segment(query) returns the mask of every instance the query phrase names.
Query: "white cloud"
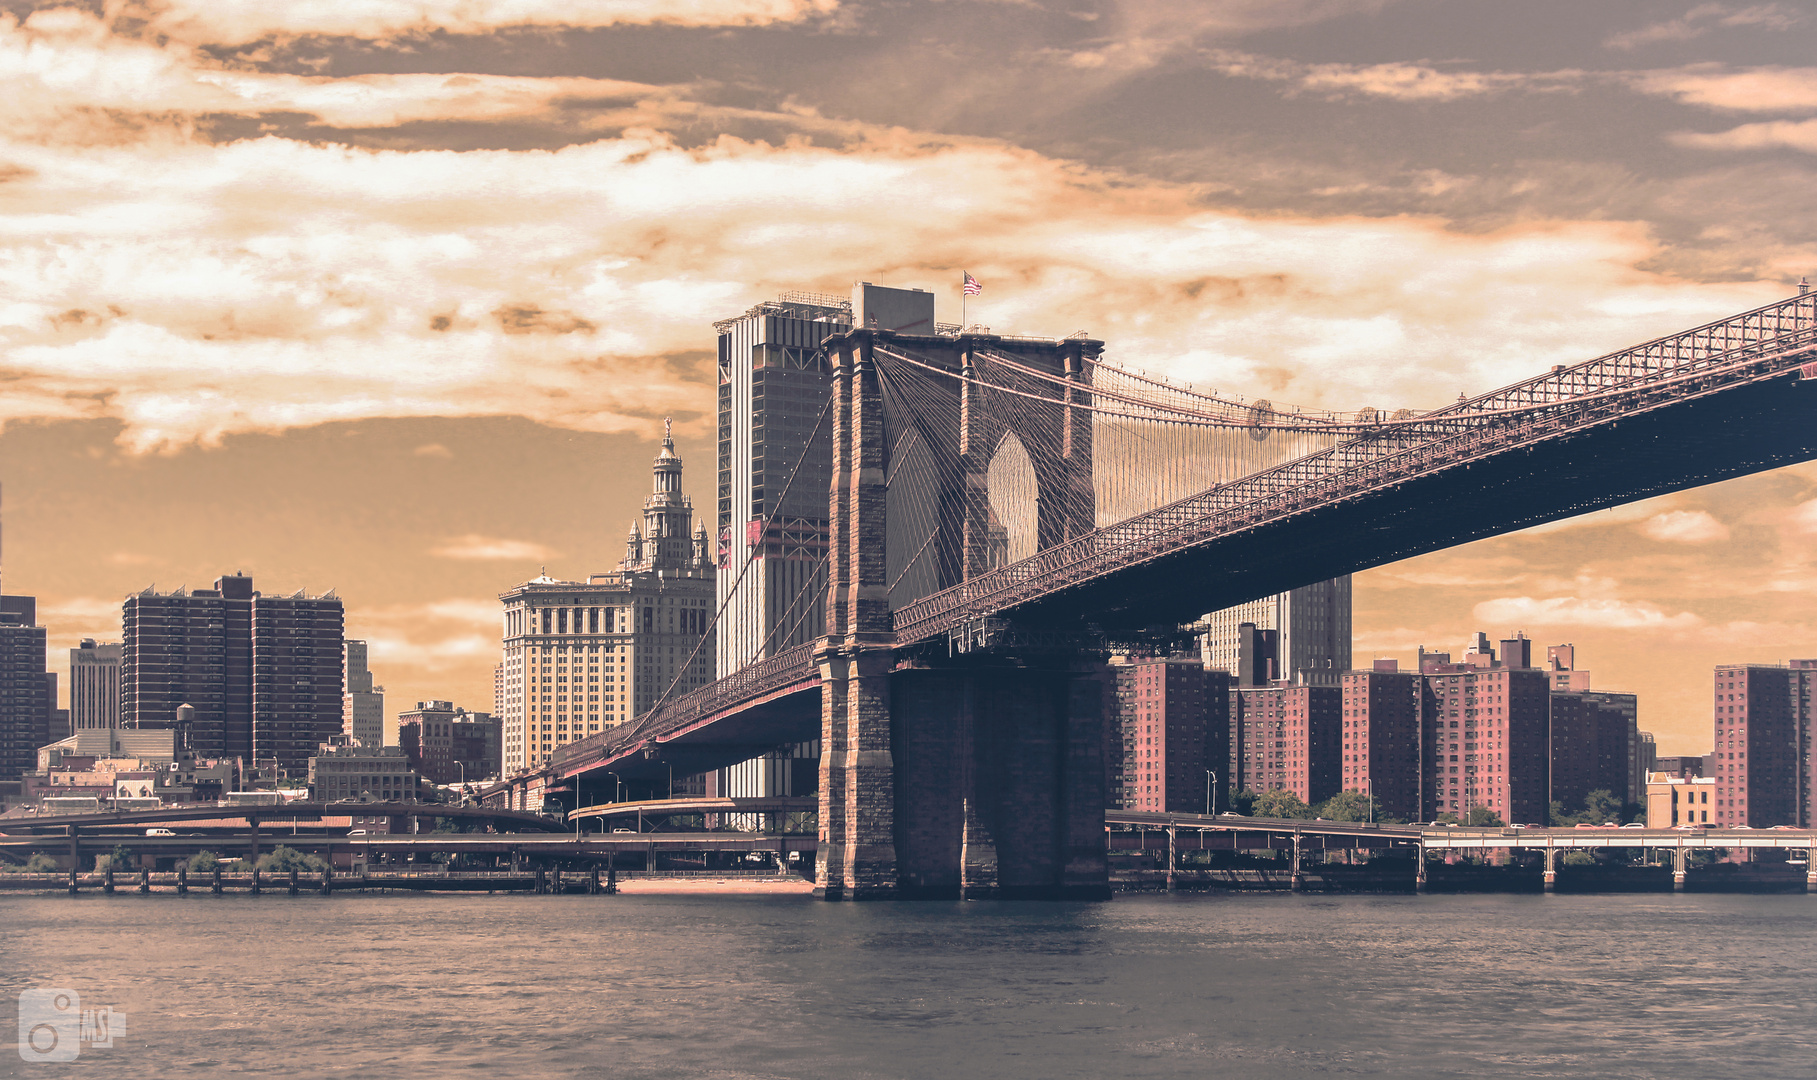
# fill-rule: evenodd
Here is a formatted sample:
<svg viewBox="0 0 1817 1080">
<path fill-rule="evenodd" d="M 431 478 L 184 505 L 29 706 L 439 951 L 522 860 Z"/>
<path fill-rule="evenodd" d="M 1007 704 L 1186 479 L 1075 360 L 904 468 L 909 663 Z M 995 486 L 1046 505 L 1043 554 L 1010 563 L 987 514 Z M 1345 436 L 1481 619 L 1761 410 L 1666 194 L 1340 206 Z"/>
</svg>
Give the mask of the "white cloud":
<svg viewBox="0 0 1817 1080">
<path fill-rule="evenodd" d="M 554 553 L 543 545 L 529 541 L 497 538 L 474 534 L 468 534 L 447 539 L 430 549 L 430 554 L 438 557 L 463 560 L 541 560 L 550 558 Z"/>
<path fill-rule="evenodd" d="M 1643 535 L 1658 541 L 1687 544 L 1700 544 L 1729 539 L 1730 532 L 1727 526 L 1705 511 L 1670 511 L 1652 516 L 1638 527 Z"/>
<path fill-rule="evenodd" d="M 1731 70 L 1720 64 L 1705 63 L 1675 69 L 1638 72 L 1630 76 L 1630 85 L 1641 91 L 1715 109 L 1760 112 L 1810 111 L 1817 108 L 1817 68 L 1766 67 Z"/>
<path fill-rule="evenodd" d="M 1794 529 L 1801 534 L 1810 535 L 1817 534 L 1817 498 L 1797 504 L 1789 513 L 1788 520 Z"/>
<path fill-rule="evenodd" d="M 837 8 L 839 0 L 350 0 L 139 0 L 128 9 L 147 16 L 152 30 L 189 42 L 228 45 L 247 44 L 267 38 L 318 35 L 375 38 L 440 31 L 459 34 L 477 34 L 508 27 L 583 28 L 631 24 L 661 24 L 685 26 L 745 26 L 797 21 L 829 14 Z"/>
<path fill-rule="evenodd" d="M 1604 44 L 1611 48 L 1627 50 L 1654 43 L 1692 40 L 1717 29 L 1752 27 L 1768 29 L 1787 29 L 1803 19 L 1797 11 L 1778 3 L 1757 4 L 1742 6 L 1720 3 L 1704 3 L 1692 7 L 1681 16 L 1610 36 Z"/>
<path fill-rule="evenodd" d="M 1477 623 L 1500 626 L 1662 631 L 1693 631 L 1704 625 L 1704 619 L 1691 612 L 1669 614 L 1654 604 L 1613 599 L 1587 599 L 1576 597 L 1537 598 L 1523 596 L 1492 599 L 1476 604 L 1472 613 Z"/>
<path fill-rule="evenodd" d="M 449 459 L 453 458 L 454 453 L 441 443 L 431 443 L 418 446 L 411 453 L 415 456 Z"/>
<path fill-rule="evenodd" d="M 500 654 L 502 609 L 496 601 L 451 597 L 417 604 L 362 606 L 348 610 L 348 636 L 368 641 L 376 677 L 383 683 L 387 677 L 385 668 L 414 668 L 436 673 L 471 668 L 475 661 L 496 661 Z"/>
<path fill-rule="evenodd" d="M 972 315 L 1003 330 L 1061 335 L 1085 326 L 1109 342 L 1111 359 L 1210 385 L 1312 406 L 1426 407 L 1763 302 L 1779 293 L 1776 284 L 1692 282 L 1639 268 L 1661 250 L 1641 224 L 1555 221 L 1466 236 L 1433 219 L 1255 219 L 1204 209 L 1195 190 L 1094 171 L 1000 144 L 844 124 L 838 146 L 731 139 L 691 146 L 648 126 L 556 151 L 370 151 L 269 137 L 210 145 L 164 116 L 217 101 L 307 104 L 352 123 L 396 118 L 414 94 L 472 113 L 550 100 L 521 80 L 495 80 L 437 99 L 445 84 L 235 79 L 183 52 L 118 41 L 75 16 L 14 56 L 0 94 L 23 122 L 0 130 L 9 213 L 0 220 L 0 352 L 8 369 L 0 417 L 117 417 L 136 451 L 218 441 L 224 434 L 374 417 L 512 415 L 590 431 L 647 430 L 657 417 L 707 415 L 711 321 L 784 290 L 840 291 L 857 278 L 936 287 L 966 266 L 992 283 Z M 73 126 L 93 135 L 96 115 L 114 124 L 87 141 L 37 137 Z"/>
<path fill-rule="evenodd" d="M 1307 63 L 1226 50 L 1213 50 L 1205 53 L 1208 65 L 1226 75 L 1292 83 L 1297 91 L 1338 97 L 1356 95 L 1403 101 L 1448 101 L 1514 91 L 1553 91 L 1574 89 L 1584 80 L 1584 72 L 1573 70 L 1532 73 L 1471 71 L 1439 66 L 1426 61 L 1369 64 Z"/>
<path fill-rule="evenodd" d="M 581 77 L 520 77 L 474 74 L 370 74 L 345 77 L 310 77 L 226 67 L 180 41 L 154 41 L 110 35 L 103 20 L 72 10 L 35 13 L 22 24 L 9 14 L 0 17 L 0 114 L 16 137 L 108 142 L 117 128 L 138 129 L 142 119 L 107 121 L 106 116 L 301 113 L 338 127 L 384 127 L 418 121 L 455 119 L 492 122 L 563 113 L 565 107 L 585 102 L 581 123 L 622 125 L 646 117 L 651 102 L 673 101 L 674 91 L 636 83 Z"/>
<path fill-rule="evenodd" d="M 1799 121 L 1775 121 L 1747 124 L 1719 133 L 1676 132 L 1668 137 L 1674 144 L 1691 148 L 1720 151 L 1790 149 L 1817 154 L 1817 120 Z"/>
</svg>

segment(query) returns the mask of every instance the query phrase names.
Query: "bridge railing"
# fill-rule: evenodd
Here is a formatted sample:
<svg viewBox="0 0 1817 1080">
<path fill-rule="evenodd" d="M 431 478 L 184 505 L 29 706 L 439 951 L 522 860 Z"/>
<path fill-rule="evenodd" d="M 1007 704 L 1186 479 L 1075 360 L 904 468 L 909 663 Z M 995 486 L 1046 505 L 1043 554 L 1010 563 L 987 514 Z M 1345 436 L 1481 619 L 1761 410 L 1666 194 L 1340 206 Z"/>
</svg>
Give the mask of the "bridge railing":
<svg viewBox="0 0 1817 1080">
<path fill-rule="evenodd" d="M 591 760 L 613 757 L 644 742 L 664 736 L 702 717 L 811 677 L 815 671 L 812 643 L 803 643 L 749 665 L 727 677 L 677 697 L 626 725 L 565 745 L 552 756 L 551 766 L 560 771 Z"/>
<path fill-rule="evenodd" d="M 897 643 L 909 644 L 948 632 L 963 622 L 1061 591 L 1101 574 L 1109 567 L 1148 560 L 1216 537 L 1482 455 L 1648 407 L 1779 373 L 1788 358 L 1817 349 L 1817 294 L 1806 294 L 1540 376 L 1425 415 L 1420 424 L 1387 427 L 1094 531 L 906 605 L 894 613 Z"/>
</svg>

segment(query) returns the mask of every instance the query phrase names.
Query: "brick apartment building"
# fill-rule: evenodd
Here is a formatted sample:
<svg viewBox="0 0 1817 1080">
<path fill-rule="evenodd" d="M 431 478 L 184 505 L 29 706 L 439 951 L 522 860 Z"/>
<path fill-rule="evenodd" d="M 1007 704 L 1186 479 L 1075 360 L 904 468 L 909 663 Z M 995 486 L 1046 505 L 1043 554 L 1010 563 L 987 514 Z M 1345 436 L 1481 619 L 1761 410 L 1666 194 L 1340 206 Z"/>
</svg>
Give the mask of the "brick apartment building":
<svg viewBox="0 0 1817 1080">
<path fill-rule="evenodd" d="M 1229 712 L 1231 675 L 1221 670 L 1207 670 L 1198 658 L 1136 658 L 1114 664 L 1117 744 L 1110 754 L 1112 802 L 1123 809 L 1203 814 L 1212 805 L 1228 807 Z"/>
<path fill-rule="evenodd" d="M 1421 763 L 1420 759 L 1422 678 L 1417 672 L 1398 672 L 1394 660 L 1377 662 L 1377 670 L 1348 672 L 1340 680 L 1343 696 L 1341 790 L 1363 792 L 1376 798 L 1381 815 L 1409 822 L 1421 815 Z"/>
<path fill-rule="evenodd" d="M 1343 689 L 1339 686 L 1281 686 L 1231 689 L 1230 783 L 1233 788 L 1258 791 L 1277 789 L 1289 791 L 1308 803 L 1318 803 L 1340 792 L 1342 783 L 1342 737 Z"/>
<path fill-rule="evenodd" d="M 1758 828 L 1784 824 L 1811 828 L 1813 787 L 1812 738 L 1817 719 L 1813 714 L 1812 693 L 1817 687 L 1817 659 L 1798 659 L 1783 665 L 1725 665 L 1714 669 L 1714 747 L 1704 774 L 1714 780 L 1714 823 L 1727 827 L 1743 825 Z"/>
</svg>

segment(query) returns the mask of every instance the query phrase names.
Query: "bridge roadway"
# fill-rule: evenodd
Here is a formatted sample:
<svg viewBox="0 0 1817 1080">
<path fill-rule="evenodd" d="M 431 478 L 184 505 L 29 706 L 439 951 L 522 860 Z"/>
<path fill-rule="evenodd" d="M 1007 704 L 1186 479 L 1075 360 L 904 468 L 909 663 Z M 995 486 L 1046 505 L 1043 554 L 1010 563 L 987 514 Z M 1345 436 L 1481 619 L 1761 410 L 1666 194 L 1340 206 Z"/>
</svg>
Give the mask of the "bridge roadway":
<svg viewBox="0 0 1817 1080">
<path fill-rule="evenodd" d="M 562 822 L 541 814 L 480 806 L 408 802 L 294 802 L 263 805 L 184 804 L 153 809 L 114 811 L 85 814 L 47 814 L 0 818 L 0 833 L 11 834 L 50 831 L 65 833 L 75 830 L 207 820 L 247 820 L 257 822 L 312 821 L 341 816 L 429 818 L 488 821 L 544 831 L 565 832 Z"/>
<path fill-rule="evenodd" d="M 1298 880 L 1302 852 L 1312 850 L 1365 850 L 1410 847 L 1416 849 L 1416 885 L 1424 887 L 1427 853 L 1435 851 L 1527 851 L 1544 856 L 1543 885 L 1549 892 L 1556 881 L 1556 854 L 1573 850 L 1642 849 L 1673 853 L 1675 889 L 1682 890 L 1687 870 L 1686 854 L 1690 851 L 1728 849 L 1806 851 L 1806 890 L 1817 894 L 1817 830 L 1782 827 L 1752 829 L 1584 827 L 1536 828 L 1402 825 L 1119 811 L 1105 812 L 1109 849 L 1114 852 L 1151 851 L 1168 854 L 1170 870 L 1179 850 L 1287 850 L 1292 852 L 1292 874 Z"/>
<path fill-rule="evenodd" d="M 995 620 L 1062 628 L 1094 624 L 1114 632 L 1189 621 L 1209 610 L 1456 545 L 1648 497 L 1817 458 L 1817 294 L 1810 293 L 1539 376 L 1423 416 L 1423 426 L 1393 426 L 1087 534 L 901 607 L 890 614 L 895 648 L 977 637 Z M 820 672 L 813 645 L 800 645 L 763 660 L 614 730 L 569 745 L 556 753 L 549 772 L 560 779 L 611 769 L 627 782 L 655 783 L 669 767 L 698 772 L 821 735 Z M 887 336 L 854 331 L 865 347 L 907 348 Z"/>
<path fill-rule="evenodd" d="M 228 852 L 251 848 L 256 838 L 263 852 L 280 845 L 304 852 L 323 853 L 355 851 L 382 854 L 446 852 L 452 854 L 528 855 L 543 858 L 572 857 L 606 857 L 616 852 L 729 851 L 815 851 L 814 836 L 728 831 L 711 831 L 592 834 L 435 834 L 353 836 L 250 834 L 183 835 L 170 837 L 112 836 L 97 839 L 94 849 L 119 847 L 154 857 L 193 855 L 201 851 Z M 0 850 L 23 856 L 33 852 L 60 853 L 68 847 L 66 838 L 48 835 L 0 837 Z"/>
</svg>

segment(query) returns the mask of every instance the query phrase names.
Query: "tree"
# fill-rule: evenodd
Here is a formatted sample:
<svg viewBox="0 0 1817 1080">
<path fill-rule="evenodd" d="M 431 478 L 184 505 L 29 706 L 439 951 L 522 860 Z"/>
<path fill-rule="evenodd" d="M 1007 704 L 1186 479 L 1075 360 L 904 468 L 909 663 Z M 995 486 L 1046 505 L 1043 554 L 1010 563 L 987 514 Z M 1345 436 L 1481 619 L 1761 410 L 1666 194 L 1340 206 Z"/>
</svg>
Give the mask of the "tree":
<svg viewBox="0 0 1817 1080">
<path fill-rule="evenodd" d="M 1606 789 L 1597 789 L 1589 792 L 1585 798 L 1585 813 L 1583 820 L 1596 824 L 1622 821 L 1622 802 Z"/>
<path fill-rule="evenodd" d="M 1471 827 L 1486 828 L 1504 827 L 1506 823 L 1489 808 L 1481 805 L 1476 805 L 1470 809 L 1466 818 L 1464 824 Z"/>
<path fill-rule="evenodd" d="M 285 845 L 280 845 L 260 858 L 258 866 L 262 872 L 277 873 L 288 873 L 292 868 L 300 872 L 319 873 L 326 864 L 316 856 L 299 852 Z"/>
<path fill-rule="evenodd" d="M 1434 821 L 1439 824 L 1457 823 L 1459 820 L 1455 813 L 1449 811 L 1445 811 L 1440 813 L 1435 817 Z"/>
<path fill-rule="evenodd" d="M 188 860 L 188 868 L 190 872 L 199 873 L 211 873 L 222 861 L 218 855 L 211 851 L 201 851 Z"/>
<path fill-rule="evenodd" d="M 1322 803 L 1318 809 L 1318 816 L 1334 821 L 1361 822 L 1381 819 L 1379 802 L 1371 796 L 1355 791 L 1343 791 Z"/>
<path fill-rule="evenodd" d="M 1311 807 L 1292 792 L 1282 789 L 1271 789 L 1255 795 L 1253 810 L 1255 816 L 1295 819 L 1309 819 L 1314 816 Z"/>
<path fill-rule="evenodd" d="M 1245 788 L 1230 794 L 1230 810 L 1235 813 L 1247 816 L 1252 815 L 1257 797 L 1257 793 L 1250 789 Z"/>
</svg>

